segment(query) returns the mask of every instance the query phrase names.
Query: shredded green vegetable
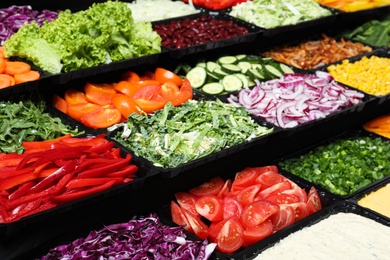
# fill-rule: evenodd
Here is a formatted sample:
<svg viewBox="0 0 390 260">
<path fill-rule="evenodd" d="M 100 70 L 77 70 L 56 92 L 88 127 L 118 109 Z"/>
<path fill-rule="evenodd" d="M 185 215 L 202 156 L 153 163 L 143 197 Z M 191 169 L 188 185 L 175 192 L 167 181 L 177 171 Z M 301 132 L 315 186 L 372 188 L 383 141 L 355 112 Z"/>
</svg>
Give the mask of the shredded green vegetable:
<svg viewBox="0 0 390 260">
<path fill-rule="evenodd" d="M 131 114 L 128 119 L 127 123 L 123 124 L 124 130 L 117 133 L 116 140 L 131 150 L 138 156 L 145 158 L 158 166 L 166 168 L 172 168 L 182 164 L 224 149 L 243 143 L 272 132 L 274 128 L 268 128 L 254 122 L 246 110 L 220 101 L 199 101 L 191 100 L 180 106 L 175 107 L 168 103 L 163 110 L 158 111 L 150 116 L 145 115 Z"/>
<path fill-rule="evenodd" d="M 385 177 L 390 174 L 390 143 L 380 138 L 360 137 L 346 139 L 338 139 L 324 146 L 321 146 L 303 155 L 282 161 L 278 164 L 284 170 L 323 187 L 333 193 L 344 196 L 349 195 L 370 184 Z"/>
</svg>

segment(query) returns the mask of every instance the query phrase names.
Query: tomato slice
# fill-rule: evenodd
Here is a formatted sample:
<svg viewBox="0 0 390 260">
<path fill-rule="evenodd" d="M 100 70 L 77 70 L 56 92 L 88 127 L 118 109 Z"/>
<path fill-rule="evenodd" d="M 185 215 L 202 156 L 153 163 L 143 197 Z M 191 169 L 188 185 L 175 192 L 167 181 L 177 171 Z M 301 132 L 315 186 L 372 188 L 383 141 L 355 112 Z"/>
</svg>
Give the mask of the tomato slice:
<svg viewBox="0 0 390 260">
<path fill-rule="evenodd" d="M 211 180 L 189 190 L 189 193 L 199 197 L 209 195 L 218 195 L 219 191 L 220 192 L 224 185 L 224 180 L 220 177 L 217 176 L 217 177 L 212 178 Z"/>
<path fill-rule="evenodd" d="M 276 204 L 288 204 L 300 202 L 299 198 L 295 195 L 291 194 L 286 194 L 280 193 L 282 194 L 277 194 L 271 195 L 265 198 L 265 200 L 270 201 Z"/>
<path fill-rule="evenodd" d="M 258 176 L 258 173 L 254 168 L 248 167 L 237 173 L 236 174 L 232 184 L 232 190 L 241 190 L 245 188 L 255 184 L 255 181 Z"/>
<path fill-rule="evenodd" d="M 227 179 L 225 182 L 225 183 L 223 187 L 220 191 L 217 196 L 218 198 L 222 199 L 229 194 L 232 184 L 232 180 L 231 179 Z"/>
<path fill-rule="evenodd" d="M 182 78 L 171 71 L 160 67 L 157 67 L 154 73 L 154 79 L 160 82 L 160 84 L 165 84 L 163 83 L 171 82 L 178 86 L 182 85 L 183 80 L 182 79 Z"/>
<path fill-rule="evenodd" d="M 112 105 L 106 105 L 92 111 L 81 117 L 81 122 L 85 125 L 92 128 L 96 129 L 101 128 L 106 128 L 113 125 L 118 123 L 121 122 L 122 116 L 119 110 L 118 110 Z"/>
<path fill-rule="evenodd" d="M 184 209 L 182 209 L 183 212 L 195 234 L 197 236 L 202 239 L 206 239 L 208 236 L 208 228 L 206 224 L 200 219 L 200 217 L 194 215 Z"/>
<path fill-rule="evenodd" d="M 286 194 L 294 195 L 294 196 L 298 197 L 300 202 L 307 202 L 307 195 L 306 191 L 298 186 L 295 187 L 295 188 L 282 191 L 281 193 Z"/>
<path fill-rule="evenodd" d="M 260 191 L 258 195 L 262 198 L 266 198 L 270 196 L 271 195 L 278 194 L 284 191 L 292 188 L 290 182 L 289 181 L 285 181 L 275 184 L 272 186 Z"/>
<path fill-rule="evenodd" d="M 68 103 L 69 104 L 87 103 L 89 102 L 87 100 L 84 93 L 75 89 L 71 88 L 70 88 L 65 91 L 64 98 Z"/>
<path fill-rule="evenodd" d="M 211 223 L 208 230 L 208 237 L 209 241 L 214 242 L 216 242 L 218 235 L 220 232 L 223 226 L 230 218 L 228 219 L 224 219 L 220 221 L 216 221 Z"/>
<path fill-rule="evenodd" d="M 178 192 L 174 194 L 177 202 L 180 206 L 182 208 L 188 211 L 194 215 L 199 215 L 195 208 L 195 203 L 197 199 L 196 197 L 186 192 Z"/>
<path fill-rule="evenodd" d="M 242 206 L 238 201 L 236 198 L 230 197 L 224 197 L 223 202 L 223 219 L 228 219 L 232 217 L 237 217 L 238 219 L 241 215 L 243 207 Z"/>
<path fill-rule="evenodd" d="M 139 113 L 139 111 L 137 107 L 137 104 L 128 96 L 124 94 L 116 94 L 112 96 L 111 101 L 115 108 L 119 110 L 121 113 L 123 117 L 127 119 L 130 114 L 135 113 Z"/>
<path fill-rule="evenodd" d="M 245 228 L 252 227 L 256 226 L 263 222 L 267 219 L 272 215 L 279 211 L 279 205 L 273 203 L 268 201 L 258 200 L 260 201 L 255 201 L 245 207 L 244 208 L 242 212 L 241 217 L 240 219 L 242 224 Z"/>
<path fill-rule="evenodd" d="M 135 72 L 133 71 L 126 71 L 128 72 L 124 72 L 121 76 L 120 78 L 122 82 L 123 81 L 127 81 L 133 83 L 135 83 L 141 80 L 140 76 Z"/>
<path fill-rule="evenodd" d="M 283 181 L 284 180 L 284 176 L 274 171 L 268 171 L 259 175 L 256 179 L 256 183 L 262 184 L 261 185 L 263 190 L 274 185 Z"/>
<path fill-rule="evenodd" d="M 112 84 L 104 83 L 93 83 L 87 82 L 84 86 L 84 91 L 85 93 L 92 92 L 98 92 L 107 94 L 112 95 L 116 93 L 116 90 L 115 90 L 113 85 Z"/>
<path fill-rule="evenodd" d="M 109 94 L 101 92 L 96 92 L 90 91 L 85 93 L 85 97 L 87 100 L 87 101 L 101 106 L 108 105 L 112 103 L 111 100 L 114 94 Z"/>
<path fill-rule="evenodd" d="M 172 220 L 175 223 L 180 226 L 183 226 L 183 228 L 190 232 L 194 232 L 191 226 L 183 212 L 178 204 L 173 201 L 171 201 L 170 208 Z"/>
<path fill-rule="evenodd" d="M 308 194 L 307 205 L 309 213 L 310 214 L 311 214 L 318 211 L 322 209 L 322 206 L 320 198 L 316 189 L 312 186 L 310 189 Z"/>
<path fill-rule="evenodd" d="M 244 229 L 243 236 L 245 242 L 245 246 L 250 246 L 259 241 L 267 237 L 273 233 L 273 225 L 269 219 L 268 219 L 256 226 Z"/>
<path fill-rule="evenodd" d="M 233 218 L 228 219 L 223 225 L 216 239 L 217 245 L 216 247 L 219 251 L 227 253 L 231 253 L 237 250 L 242 246 L 244 241 L 243 236 L 243 228 L 240 223 L 238 218 L 233 217 Z"/>
<path fill-rule="evenodd" d="M 134 101 L 141 109 L 147 113 L 151 113 L 164 107 L 167 101 L 167 99 L 160 95 L 160 91 L 161 87 L 160 85 L 150 84 L 152 85 L 148 85 L 144 86 L 137 91 L 132 97 Z"/>
<path fill-rule="evenodd" d="M 217 221 L 222 220 L 223 216 L 223 206 L 221 201 L 214 195 L 205 195 L 207 196 L 203 196 L 196 201 L 195 204 L 195 208 L 198 213 L 202 216 L 211 221 Z"/>
<path fill-rule="evenodd" d="M 193 98 L 193 90 L 190 83 L 188 79 L 184 79 L 183 82 L 184 83 L 180 86 L 180 90 L 179 92 L 175 94 L 175 96 L 171 99 L 172 105 L 176 106 L 180 105 Z"/>
<path fill-rule="evenodd" d="M 261 186 L 260 184 L 255 184 L 244 189 L 239 192 L 236 197 L 239 203 L 244 207 L 248 205 L 253 202 L 257 194 L 260 190 Z"/>
<path fill-rule="evenodd" d="M 81 122 L 81 118 L 85 115 L 92 111 L 96 110 L 96 109 L 100 108 L 100 106 L 96 104 L 91 103 L 87 102 L 89 103 L 70 104 L 69 104 L 67 113 L 69 116 L 77 121 Z"/>
<path fill-rule="evenodd" d="M 272 223 L 274 231 L 278 231 L 287 227 L 288 226 L 292 225 L 295 221 L 295 211 L 293 207 L 289 205 L 285 204 L 281 204 L 283 205 L 279 205 L 280 207 L 279 211 L 272 215 L 269 219 Z"/>
<path fill-rule="evenodd" d="M 278 169 L 276 165 L 269 165 L 267 166 L 255 167 L 253 168 L 257 171 L 258 175 L 260 175 L 266 172 L 271 171 L 276 172 L 274 173 L 279 173 Z"/>
<path fill-rule="evenodd" d="M 298 221 L 308 216 L 309 215 L 309 211 L 306 203 L 302 202 L 297 202 L 299 203 L 293 203 L 288 205 L 292 206 L 295 211 L 295 221 Z"/>
<path fill-rule="evenodd" d="M 137 99 L 132 100 L 135 102 L 140 109 L 146 113 L 152 113 L 158 110 L 163 109 L 166 103 L 166 101 L 157 101 L 151 100 Z"/>
</svg>

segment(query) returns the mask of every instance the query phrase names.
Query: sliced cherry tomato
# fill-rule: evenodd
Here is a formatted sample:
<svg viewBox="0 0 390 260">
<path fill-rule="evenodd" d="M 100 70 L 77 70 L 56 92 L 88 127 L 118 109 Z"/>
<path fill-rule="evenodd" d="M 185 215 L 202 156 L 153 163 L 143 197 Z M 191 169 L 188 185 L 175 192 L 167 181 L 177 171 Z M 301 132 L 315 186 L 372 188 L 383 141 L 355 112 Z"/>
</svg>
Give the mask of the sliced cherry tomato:
<svg viewBox="0 0 390 260">
<path fill-rule="evenodd" d="M 114 89 L 114 85 L 106 83 L 91 83 L 89 82 L 84 85 L 84 92 L 87 93 L 98 92 L 107 94 L 112 95 L 116 93 L 116 90 Z"/>
<path fill-rule="evenodd" d="M 310 214 L 311 214 L 318 211 L 322 209 L 322 206 L 320 198 L 316 189 L 312 186 L 310 189 L 308 194 L 307 205 L 309 213 Z"/>
<path fill-rule="evenodd" d="M 165 98 L 160 95 L 160 91 L 161 87 L 159 84 L 149 84 L 141 87 L 132 97 L 134 99 L 154 100 L 159 100 L 159 99 L 163 100 L 167 100 Z"/>
<path fill-rule="evenodd" d="M 294 189 L 290 189 L 282 191 L 283 194 L 288 194 L 293 195 L 299 198 L 300 202 L 307 202 L 307 195 L 306 191 L 298 186 L 294 187 L 292 188 Z"/>
<path fill-rule="evenodd" d="M 306 203 L 302 202 L 297 202 L 299 203 L 296 203 L 288 204 L 293 207 L 295 211 L 295 221 L 301 220 L 309 215 L 309 211 Z"/>
<path fill-rule="evenodd" d="M 270 196 L 271 195 L 278 194 L 284 191 L 292 188 L 291 183 L 288 181 L 283 181 L 281 182 L 276 184 L 263 190 L 259 192 L 259 196 L 262 198 L 266 198 Z"/>
<path fill-rule="evenodd" d="M 178 204 L 173 201 L 171 201 L 170 208 L 172 220 L 175 223 L 180 226 L 183 226 L 183 228 L 190 232 L 193 232 L 193 230 L 191 226 L 183 212 Z"/>
<path fill-rule="evenodd" d="M 243 207 L 242 206 L 238 201 L 236 198 L 230 197 L 225 197 L 223 200 L 223 219 L 228 219 L 232 217 L 237 217 L 238 219 L 241 215 Z"/>
<path fill-rule="evenodd" d="M 271 171 L 276 172 L 274 173 L 279 173 L 278 169 L 276 165 L 267 165 L 269 166 L 254 167 L 254 168 L 258 173 L 260 175 L 266 172 Z"/>
<path fill-rule="evenodd" d="M 96 129 L 101 128 L 106 128 L 113 125 L 118 123 L 121 122 L 122 116 L 119 110 L 118 110 L 112 105 L 105 105 L 107 106 L 102 106 L 99 108 L 90 112 L 82 117 L 81 118 L 81 122 L 85 125 L 92 128 Z"/>
<path fill-rule="evenodd" d="M 146 113 L 153 113 L 153 112 L 161 109 L 165 107 L 166 101 L 157 101 L 151 100 L 137 99 L 132 100 L 135 102 L 140 109 Z"/>
<path fill-rule="evenodd" d="M 256 185 L 252 185 L 242 190 L 238 193 L 236 197 L 237 199 L 244 208 L 246 206 L 253 202 L 257 194 L 260 190 L 261 186 L 260 184 L 254 184 Z"/>
<path fill-rule="evenodd" d="M 280 207 L 279 211 L 272 215 L 269 219 L 272 223 L 274 231 L 278 231 L 287 227 L 288 226 L 292 225 L 295 221 L 295 211 L 293 207 L 289 205 L 283 204 L 278 206 Z"/>
<path fill-rule="evenodd" d="M 89 103 L 70 104 L 68 107 L 68 112 L 67 110 L 69 116 L 77 121 L 81 122 L 81 118 L 85 115 L 92 111 L 93 111 L 97 109 L 101 107 L 100 106 L 96 104 L 91 103 L 87 102 Z"/>
<path fill-rule="evenodd" d="M 243 236 L 243 227 L 242 227 L 238 218 L 233 217 L 227 220 L 222 227 L 216 239 L 217 245 L 216 247 L 219 251 L 227 253 L 231 253 L 237 250 L 242 246 L 244 241 Z"/>
<path fill-rule="evenodd" d="M 218 235 L 220 232 L 223 226 L 230 218 L 228 219 L 224 219 L 220 221 L 216 221 L 211 223 L 208 230 L 208 237 L 209 241 L 214 242 L 216 242 Z"/>
<path fill-rule="evenodd" d="M 221 201 L 214 195 L 208 195 L 200 197 L 197 201 L 196 200 L 195 207 L 196 211 L 202 216 L 211 221 L 217 221 L 222 220 L 223 216 L 223 206 Z"/>
<path fill-rule="evenodd" d="M 224 186 L 223 187 L 220 192 L 219 192 L 217 196 L 218 198 L 222 199 L 226 196 L 227 196 L 230 191 L 232 185 L 232 181 L 231 179 L 227 179 L 225 182 Z"/>
<path fill-rule="evenodd" d="M 271 202 L 265 201 L 259 200 L 261 201 L 256 201 L 248 205 L 243 209 L 240 220 L 242 224 L 245 228 L 249 227 L 253 227 L 258 225 L 263 222 L 267 219 L 272 215 L 279 211 L 280 206 Z"/>
<path fill-rule="evenodd" d="M 180 206 L 180 207 L 185 209 L 194 215 L 199 215 L 195 208 L 195 203 L 197 199 L 196 197 L 186 192 L 178 192 L 174 194 L 177 202 Z"/>
<path fill-rule="evenodd" d="M 87 100 L 84 93 L 75 89 L 71 88 L 70 88 L 66 90 L 64 96 L 65 100 L 69 103 L 67 104 L 89 103 L 88 102 Z"/>
<path fill-rule="evenodd" d="M 137 104 L 128 96 L 124 94 L 116 94 L 112 96 L 111 101 L 112 103 L 115 107 L 117 109 L 121 112 L 122 116 L 127 119 L 130 114 L 135 113 L 139 113 L 139 111 L 137 107 Z"/>
<path fill-rule="evenodd" d="M 268 171 L 261 174 L 256 178 L 256 182 L 260 184 L 261 184 L 262 190 L 263 190 L 274 185 L 275 184 L 282 182 L 284 178 L 282 175 L 274 171 Z"/>
<path fill-rule="evenodd" d="M 232 184 L 232 190 L 241 190 L 245 188 L 255 184 L 255 181 L 258 176 L 258 175 L 257 171 L 254 168 L 248 167 L 237 173 L 236 174 Z"/>
<path fill-rule="evenodd" d="M 176 106 L 180 105 L 193 98 L 193 90 L 190 83 L 188 79 L 184 79 L 183 82 L 183 83 L 180 88 L 180 91 L 170 100 L 172 103 L 172 105 Z"/>
<path fill-rule="evenodd" d="M 276 204 L 288 204 L 300 202 L 299 198 L 295 195 L 291 194 L 286 194 L 280 193 L 282 194 L 277 194 L 271 195 L 265 198 L 265 200 L 270 201 Z"/>
<path fill-rule="evenodd" d="M 163 83 L 160 88 L 160 93 L 158 93 L 169 101 L 171 102 L 174 98 L 179 92 L 180 91 L 179 86 L 172 82 L 165 82 L 167 83 Z"/>
<path fill-rule="evenodd" d="M 116 94 L 109 94 L 102 92 L 95 91 L 97 92 L 91 91 L 89 91 L 85 93 L 85 98 L 86 98 L 88 102 L 96 104 L 102 106 L 111 104 L 111 98 Z"/>
<path fill-rule="evenodd" d="M 160 82 L 160 84 L 165 84 L 163 83 L 171 82 L 175 84 L 177 86 L 181 86 L 183 81 L 182 78 L 171 71 L 168 70 L 160 67 L 158 69 L 157 67 L 154 73 L 154 79 Z"/>
<path fill-rule="evenodd" d="M 256 226 L 244 229 L 243 236 L 245 242 L 245 246 L 250 246 L 259 241 L 267 237 L 273 233 L 273 226 L 270 220 L 265 220 L 265 221 Z"/>
<path fill-rule="evenodd" d="M 220 192 L 224 185 L 224 180 L 220 177 L 215 177 L 210 180 L 210 181 L 203 183 L 200 185 L 189 190 L 189 193 L 199 197 L 209 195 L 218 195 L 219 191 Z"/>
<path fill-rule="evenodd" d="M 127 82 L 135 83 L 141 80 L 140 76 L 135 72 L 133 71 L 126 71 L 128 72 L 124 72 L 121 76 L 120 79 L 124 81 L 129 81 Z"/>
<path fill-rule="evenodd" d="M 208 236 L 208 228 L 206 224 L 200 219 L 200 217 L 194 215 L 184 209 L 182 209 L 183 212 L 195 234 L 197 236 L 202 239 L 206 239 Z"/>
</svg>

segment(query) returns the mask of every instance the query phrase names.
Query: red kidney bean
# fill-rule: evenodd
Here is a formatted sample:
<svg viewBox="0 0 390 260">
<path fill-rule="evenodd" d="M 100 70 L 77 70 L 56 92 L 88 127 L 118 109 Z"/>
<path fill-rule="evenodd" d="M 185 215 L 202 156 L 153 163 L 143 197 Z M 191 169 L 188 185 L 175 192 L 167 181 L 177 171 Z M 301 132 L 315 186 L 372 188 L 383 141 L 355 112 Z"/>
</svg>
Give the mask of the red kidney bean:
<svg viewBox="0 0 390 260">
<path fill-rule="evenodd" d="M 249 32 L 247 28 L 239 25 L 230 20 L 217 19 L 210 16 L 205 16 L 204 15 L 193 19 L 187 18 L 180 20 L 172 20 L 168 23 L 158 24 L 154 24 L 153 29 L 159 34 L 162 39 L 162 46 L 169 48 L 185 48 L 196 44 L 200 44 L 244 35 Z"/>
</svg>

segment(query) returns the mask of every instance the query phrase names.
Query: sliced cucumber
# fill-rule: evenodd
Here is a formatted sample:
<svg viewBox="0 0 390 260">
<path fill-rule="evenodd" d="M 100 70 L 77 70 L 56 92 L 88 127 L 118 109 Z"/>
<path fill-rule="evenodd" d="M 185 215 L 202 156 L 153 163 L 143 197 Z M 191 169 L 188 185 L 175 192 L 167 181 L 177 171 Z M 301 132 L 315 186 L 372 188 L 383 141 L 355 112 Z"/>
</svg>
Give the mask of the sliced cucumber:
<svg viewBox="0 0 390 260">
<path fill-rule="evenodd" d="M 206 69 L 208 72 L 212 72 L 217 68 L 221 68 L 221 65 L 217 63 L 212 61 L 208 61 L 207 63 L 206 61 Z"/>
<path fill-rule="evenodd" d="M 235 75 L 227 75 L 221 80 L 221 84 L 222 84 L 225 91 L 230 92 L 234 92 L 238 90 L 243 88 L 243 83 L 241 79 Z"/>
<path fill-rule="evenodd" d="M 276 61 L 272 58 L 268 57 L 262 57 L 262 62 L 265 63 L 273 63 Z"/>
<path fill-rule="evenodd" d="M 262 65 L 258 63 L 253 63 L 252 65 L 251 63 L 251 68 L 254 69 L 259 70 L 257 69 L 262 69 L 263 65 Z"/>
<path fill-rule="evenodd" d="M 234 56 L 236 57 L 238 61 L 243 60 L 245 59 L 247 55 L 243 54 L 239 54 Z"/>
<path fill-rule="evenodd" d="M 249 69 L 247 74 L 252 80 L 257 79 L 263 80 L 264 79 L 264 75 L 263 75 L 256 69 L 252 69 L 254 68 L 250 69 Z"/>
<path fill-rule="evenodd" d="M 239 73 L 241 72 L 241 68 L 239 66 L 232 64 L 223 64 L 222 66 L 221 64 L 221 69 L 226 72 L 230 74 L 233 73 Z"/>
<path fill-rule="evenodd" d="M 217 82 L 211 82 L 213 83 L 209 83 L 205 84 L 202 88 L 202 91 L 206 93 L 207 94 L 214 95 L 222 93 L 224 90 L 224 88 L 222 84 Z"/>
<path fill-rule="evenodd" d="M 241 72 L 244 73 L 249 69 L 252 68 L 252 64 L 250 62 L 244 61 L 239 61 L 237 65 L 238 66 L 241 68 Z"/>
<path fill-rule="evenodd" d="M 201 67 L 206 68 L 206 62 L 199 62 L 195 65 Z"/>
<path fill-rule="evenodd" d="M 281 71 L 283 71 L 285 73 L 294 73 L 294 71 L 288 66 L 286 64 L 280 63 L 280 66 L 279 64 Z"/>
<path fill-rule="evenodd" d="M 268 65 L 268 64 L 264 66 L 265 70 L 273 76 L 273 78 L 277 77 L 278 78 L 282 76 L 284 74 L 278 70 L 278 69 L 271 65 Z"/>
<path fill-rule="evenodd" d="M 229 74 L 227 73 L 221 69 L 220 68 L 216 68 L 212 73 L 214 75 L 219 79 L 221 79 L 225 76 Z"/>
<path fill-rule="evenodd" d="M 239 73 L 235 74 L 232 74 L 237 77 L 241 80 L 243 84 L 243 88 L 248 88 L 249 86 L 249 80 L 247 76 L 243 74 Z"/>
<path fill-rule="evenodd" d="M 222 65 L 223 64 L 233 64 L 237 62 L 237 58 L 234 56 L 224 56 L 219 58 L 218 58 L 217 62 Z"/>
<path fill-rule="evenodd" d="M 201 67 L 195 66 L 197 67 L 192 68 L 186 75 L 186 77 L 189 81 L 193 89 L 194 88 L 199 88 L 203 85 L 204 85 L 206 81 L 207 75 L 206 69 Z"/>
<path fill-rule="evenodd" d="M 211 72 L 207 72 L 207 83 L 214 82 L 220 82 L 218 81 L 222 78 L 221 77 L 216 75 L 216 74 Z"/>
</svg>

